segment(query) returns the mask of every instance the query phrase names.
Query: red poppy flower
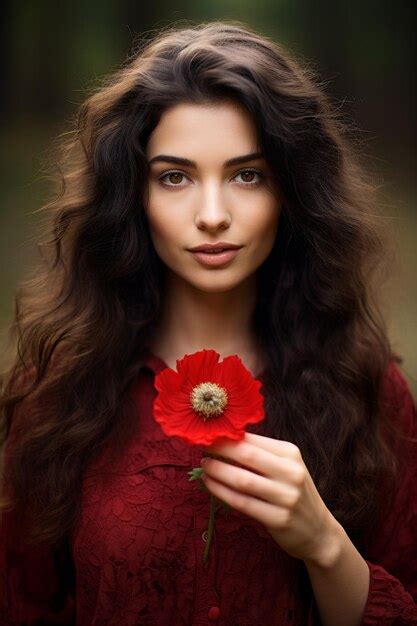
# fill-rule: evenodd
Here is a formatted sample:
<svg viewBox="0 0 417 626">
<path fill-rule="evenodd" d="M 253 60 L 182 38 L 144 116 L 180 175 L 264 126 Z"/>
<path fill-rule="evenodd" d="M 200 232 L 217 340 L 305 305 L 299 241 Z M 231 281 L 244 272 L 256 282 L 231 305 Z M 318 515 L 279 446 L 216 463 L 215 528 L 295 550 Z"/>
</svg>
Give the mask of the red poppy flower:
<svg viewBox="0 0 417 626">
<path fill-rule="evenodd" d="M 205 349 L 177 360 L 177 371 L 167 367 L 155 376 L 154 385 L 158 392 L 153 404 L 154 416 L 167 436 L 177 436 L 191 444 L 208 446 L 224 438 L 238 440 L 244 438 L 246 424 L 261 422 L 264 417 L 264 398 L 260 391 L 261 383 L 251 375 L 238 356 L 234 355 L 228 356 L 219 364 L 219 353 L 211 349 Z M 217 505 L 230 508 L 228 504 L 220 500 L 211 493 L 207 541 L 202 561 L 207 562 L 214 529 L 215 514 Z M 198 467 L 188 472 L 190 481 L 200 481 L 204 468 Z M 203 482 L 200 488 L 209 491 Z"/>
<path fill-rule="evenodd" d="M 208 446 L 222 438 L 238 440 L 243 438 L 247 424 L 261 422 L 264 418 L 264 398 L 260 391 L 262 383 L 253 377 L 237 355 L 225 357 L 219 364 L 219 353 L 212 349 L 204 349 L 177 360 L 177 371 L 167 367 L 156 375 L 154 384 L 158 392 L 153 404 L 154 416 L 166 435 L 179 437 L 191 444 Z"/>
</svg>

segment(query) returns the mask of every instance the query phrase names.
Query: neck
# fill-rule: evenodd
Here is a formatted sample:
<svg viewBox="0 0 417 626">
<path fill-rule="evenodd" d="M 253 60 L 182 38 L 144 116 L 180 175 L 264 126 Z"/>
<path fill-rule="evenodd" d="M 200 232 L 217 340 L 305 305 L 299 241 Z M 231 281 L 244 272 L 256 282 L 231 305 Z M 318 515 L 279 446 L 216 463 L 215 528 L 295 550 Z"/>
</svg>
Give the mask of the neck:
<svg viewBox="0 0 417 626">
<path fill-rule="evenodd" d="M 164 289 L 164 299 L 161 316 L 157 324 L 151 348 L 154 353 L 165 361 L 168 366 L 175 369 L 177 360 L 183 356 L 204 349 L 215 349 L 220 355 L 220 360 L 231 354 L 237 354 L 255 377 L 262 370 L 262 364 L 257 343 L 252 326 L 252 318 L 256 302 L 256 277 L 253 275 L 234 289 L 221 292 L 204 292 L 194 287 L 176 275 L 168 273 Z"/>
</svg>

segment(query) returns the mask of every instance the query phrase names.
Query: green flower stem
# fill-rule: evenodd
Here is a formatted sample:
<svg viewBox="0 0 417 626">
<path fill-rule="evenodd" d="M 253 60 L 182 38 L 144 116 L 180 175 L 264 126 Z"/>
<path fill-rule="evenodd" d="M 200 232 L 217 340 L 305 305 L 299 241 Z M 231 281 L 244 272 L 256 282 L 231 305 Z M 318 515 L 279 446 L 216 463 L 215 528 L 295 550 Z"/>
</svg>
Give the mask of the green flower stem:
<svg viewBox="0 0 417 626">
<path fill-rule="evenodd" d="M 204 554 L 204 563 L 208 562 L 207 561 L 213 533 L 214 529 L 215 514 L 216 508 L 216 503 L 217 497 L 210 493 L 210 509 L 208 527 L 208 533 L 206 546 Z"/>
<path fill-rule="evenodd" d="M 216 497 L 206 486 L 201 478 L 204 473 L 204 469 L 202 467 L 198 467 L 188 471 L 189 481 L 198 481 L 197 484 L 200 489 L 210 494 L 210 509 L 207 534 L 207 541 L 204 553 L 203 562 L 207 563 L 209 551 L 214 530 L 215 513 L 218 505 L 222 507 L 227 511 L 230 511 L 231 507 L 225 502 Z M 207 455 L 214 458 L 220 458 L 216 455 L 211 454 Z"/>
</svg>

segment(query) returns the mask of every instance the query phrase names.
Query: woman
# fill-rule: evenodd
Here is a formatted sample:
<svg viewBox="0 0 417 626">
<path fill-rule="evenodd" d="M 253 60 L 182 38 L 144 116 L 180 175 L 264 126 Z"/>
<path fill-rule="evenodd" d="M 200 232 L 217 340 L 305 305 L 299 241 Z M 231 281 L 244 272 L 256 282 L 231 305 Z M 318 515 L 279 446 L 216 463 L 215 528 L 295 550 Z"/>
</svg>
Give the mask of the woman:
<svg viewBox="0 0 417 626">
<path fill-rule="evenodd" d="M 311 75 L 276 44 L 238 22 L 213 22 L 185 28 L 167 28 L 139 47 L 125 65 L 81 106 L 75 134 L 64 146 L 63 189 L 49 206 L 54 253 L 26 284 L 19 297 L 15 324 L 19 355 L 4 380 L 5 447 L 1 557 L 3 587 L 0 624 L 201 625 L 212 621 L 230 626 L 281 625 L 417 624 L 417 541 L 412 522 L 417 509 L 416 419 L 413 399 L 372 298 L 374 269 L 380 266 L 387 246 L 373 217 L 373 190 L 358 162 L 344 126 Z M 207 449 L 165 436 L 152 414 L 155 375 L 184 355 L 207 348 L 240 356 L 254 377 L 262 379 L 266 418 L 239 442 Z M 206 488 L 231 506 L 217 511 L 215 539 L 208 563 L 203 563 L 209 499 L 186 475 L 209 450 L 223 456 L 204 465 Z M 216 244 L 238 247 L 234 254 L 196 253 L 191 248 Z"/>
</svg>

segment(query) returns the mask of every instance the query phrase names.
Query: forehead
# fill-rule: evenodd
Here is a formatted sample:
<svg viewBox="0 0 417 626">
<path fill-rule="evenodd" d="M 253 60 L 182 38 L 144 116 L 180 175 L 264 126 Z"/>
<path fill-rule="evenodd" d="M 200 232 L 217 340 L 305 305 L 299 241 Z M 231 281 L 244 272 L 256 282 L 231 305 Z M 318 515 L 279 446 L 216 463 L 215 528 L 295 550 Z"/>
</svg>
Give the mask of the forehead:
<svg viewBox="0 0 417 626">
<path fill-rule="evenodd" d="M 198 155 L 206 159 L 210 156 L 216 156 L 222 161 L 234 156 L 255 151 L 258 147 L 258 139 L 255 125 L 248 111 L 238 104 L 232 101 L 222 101 L 222 102 L 202 104 L 188 103 L 181 103 L 166 110 L 162 115 L 156 127 L 150 136 L 146 152 L 149 159 L 159 153 L 175 154 L 181 156 L 199 160 Z"/>
</svg>

